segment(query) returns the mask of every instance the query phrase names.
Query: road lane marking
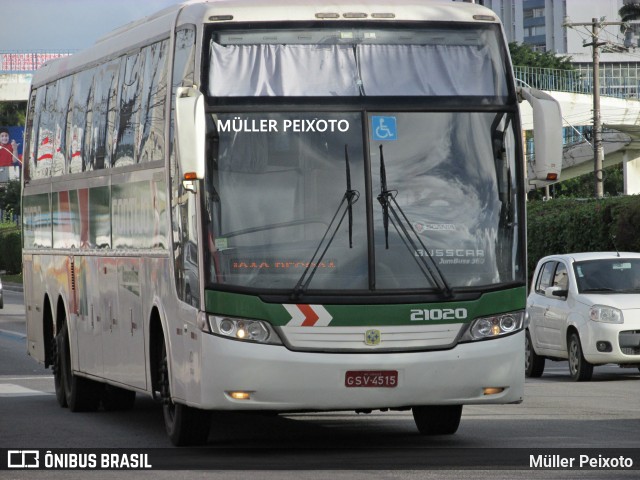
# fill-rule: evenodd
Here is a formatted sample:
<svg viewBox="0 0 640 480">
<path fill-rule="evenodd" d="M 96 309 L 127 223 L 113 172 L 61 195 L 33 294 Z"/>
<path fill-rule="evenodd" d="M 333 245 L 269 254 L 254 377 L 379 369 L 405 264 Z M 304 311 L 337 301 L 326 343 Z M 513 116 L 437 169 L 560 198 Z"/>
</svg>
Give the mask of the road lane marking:
<svg viewBox="0 0 640 480">
<path fill-rule="evenodd" d="M 14 384 L 0 384 L 0 397 L 7 397 L 30 396 L 35 396 L 52 395 L 52 393 L 42 391 L 38 390 L 35 390 L 18 385 Z"/>
<path fill-rule="evenodd" d="M 0 337 L 8 338 L 12 340 L 22 341 L 26 339 L 27 337 L 26 335 L 19 332 L 12 331 L 0 329 Z"/>
</svg>

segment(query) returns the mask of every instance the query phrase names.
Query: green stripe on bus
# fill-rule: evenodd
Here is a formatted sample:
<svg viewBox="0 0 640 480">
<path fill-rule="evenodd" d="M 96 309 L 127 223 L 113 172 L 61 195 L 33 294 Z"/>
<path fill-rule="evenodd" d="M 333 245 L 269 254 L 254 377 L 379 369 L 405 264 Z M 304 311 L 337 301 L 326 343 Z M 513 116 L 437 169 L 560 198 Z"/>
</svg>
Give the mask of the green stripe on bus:
<svg viewBox="0 0 640 480">
<path fill-rule="evenodd" d="M 525 309 L 526 287 L 518 287 L 506 290 L 486 293 L 476 300 L 469 301 L 405 304 L 396 304 L 366 305 L 362 304 L 344 305 L 323 304 L 324 309 L 332 316 L 330 326 L 363 326 L 406 325 L 420 323 L 461 323 L 460 315 L 456 311 L 466 309 L 466 317 L 463 321 L 468 322 L 478 317 Z M 278 326 L 287 324 L 293 317 L 282 304 L 263 302 L 258 296 L 208 290 L 205 294 L 205 307 L 208 312 L 213 314 L 264 320 Z M 411 321 L 411 313 L 416 310 L 426 310 L 439 313 L 432 318 L 443 318 L 443 312 L 455 312 L 458 318 L 422 320 L 426 315 L 417 315 L 421 321 Z"/>
</svg>

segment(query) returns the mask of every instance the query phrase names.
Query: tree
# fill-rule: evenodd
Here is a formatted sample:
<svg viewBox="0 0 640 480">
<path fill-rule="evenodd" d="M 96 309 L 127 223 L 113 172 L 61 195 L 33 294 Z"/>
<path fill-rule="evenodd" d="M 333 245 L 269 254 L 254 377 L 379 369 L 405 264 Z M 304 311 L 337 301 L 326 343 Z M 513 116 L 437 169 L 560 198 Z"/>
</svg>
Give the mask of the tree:
<svg viewBox="0 0 640 480">
<path fill-rule="evenodd" d="M 541 52 L 534 50 L 529 44 L 518 44 L 517 42 L 508 43 L 513 66 L 524 66 L 542 68 L 556 69 L 570 71 L 574 71 L 575 69 L 571 62 L 571 57 L 565 56 L 557 56 L 551 52 Z"/>
<path fill-rule="evenodd" d="M 10 180 L 9 182 L 0 187 L 0 210 L 7 212 L 20 213 L 20 202 L 21 188 L 19 180 Z"/>
<path fill-rule="evenodd" d="M 620 26 L 620 30 L 625 34 L 625 47 L 637 47 L 638 43 L 637 36 L 639 28 L 637 24 L 630 25 L 627 23 L 640 19 L 640 1 L 628 2 L 620 8 L 618 12 L 621 20 L 624 24 Z"/>
<path fill-rule="evenodd" d="M 25 123 L 26 110 L 27 106 L 27 102 L 0 102 L 0 126 L 23 126 Z"/>
<path fill-rule="evenodd" d="M 626 22 L 640 19 L 640 1 L 635 2 L 626 4 L 621 7 L 618 12 L 622 22 Z M 621 26 L 621 30 L 622 28 L 625 26 Z"/>
<path fill-rule="evenodd" d="M 550 186 L 551 198 L 593 198 L 593 173 L 588 173 L 576 177 L 559 182 Z M 624 177 L 622 163 L 605 168 L 603 172 L 604 181 L 603 188 L 605 196 L 616 196 L 621 195 L 624 191 Z M 530 192 L 528 196 L 529 200 L 541 200 L 545 195 L 545 189 L 537 189 Z"/>
</svg>

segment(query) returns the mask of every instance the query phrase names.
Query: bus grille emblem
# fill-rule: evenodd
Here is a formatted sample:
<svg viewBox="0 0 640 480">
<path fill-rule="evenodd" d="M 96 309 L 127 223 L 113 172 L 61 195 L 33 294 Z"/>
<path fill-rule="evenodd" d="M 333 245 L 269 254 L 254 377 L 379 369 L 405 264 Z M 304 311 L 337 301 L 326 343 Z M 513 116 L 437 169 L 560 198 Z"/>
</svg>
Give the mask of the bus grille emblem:
<svg viewBox="0 0 640 480">
<path fill-rule="evenodd" d="M 370 346 L 379 345 L 381 342 L 381 334 L 380 330 L 374 329 L 370 329 L 365 332 L 365 344 Z"/>
</svg>

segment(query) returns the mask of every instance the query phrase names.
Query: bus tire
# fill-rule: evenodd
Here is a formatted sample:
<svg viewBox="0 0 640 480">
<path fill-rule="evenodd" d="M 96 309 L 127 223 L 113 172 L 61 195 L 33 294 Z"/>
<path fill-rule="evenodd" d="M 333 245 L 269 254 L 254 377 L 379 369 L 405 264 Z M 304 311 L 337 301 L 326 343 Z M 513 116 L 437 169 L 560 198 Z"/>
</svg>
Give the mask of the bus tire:
<svg viewBox="0 0 640 480">
<path fill-rule="evenodd" d="M 529 331 L 526 329 L 525 340 L 525 376 L 529 378 L 538 378 L 542 376 L 545 365 L 545 357 L 537 355 L 533 347 Z"/>
<path fill-rule="evenodd" d="M 205 444 L 208 438 L 210 429 L 211 417 L 210 412 L 178 403 L 174 403 L 171 397 L 167 356 L 165 343 L 163 338 L 161 338 L 161 351 L 158 364 L 158 376 L 163 406 L 163 413 L 165 428 L 168 435 L 173 445 L 178 446 L 189 446 Z"/>
<path fill-rule="evenodd" d="M 413 406 L 412 411 L 415 423 L 421 435 L 450 435 L 455 433 L 459 426 L 462 410 L 462 405 L 430 405 L 428 406 Z"/>
<path fill-rule="evenodd" d="M 67 406 L 62 366 L 63 341 L 61 332 L 57 332 L 59 333 L 52 337 L 51 349 L 52 355 L 52 367 L 54 379 L 55 394 L 58 403 L 62 408 L 66 408 Z"/>
<path fill-rule="evenodd" d="M 134 407 L 136 396 L 136 392 L 111 385 L 105 385 L 101 397 L 101 402 L 105 411 L 119 411 L 130 410 Z"/>
<path fill-rule="evenodd" d="M 66 321 L 60 331 L 61 341 L 59 347 L 61 351 L 60 357 L 61 359 L 62 380 L 67 406 L 72 412 L 91 411 L 97 410 L 99 406 L 101 392 L 103 385 L 97 382 L 76 375 L 71 371 L 70 344 L 68 329 Z"/>
</svg>

